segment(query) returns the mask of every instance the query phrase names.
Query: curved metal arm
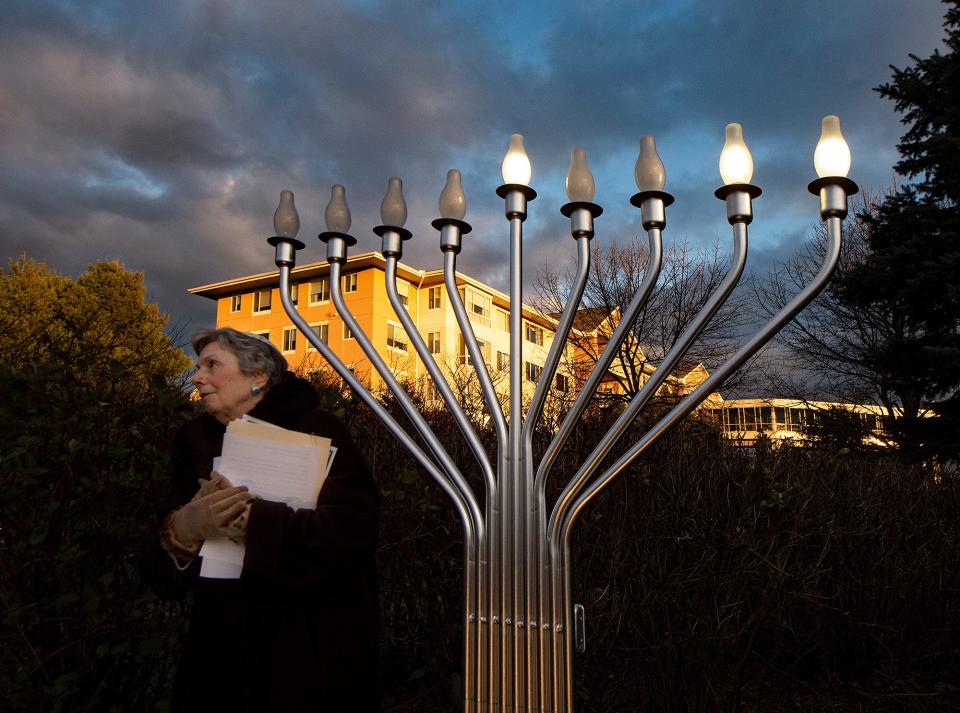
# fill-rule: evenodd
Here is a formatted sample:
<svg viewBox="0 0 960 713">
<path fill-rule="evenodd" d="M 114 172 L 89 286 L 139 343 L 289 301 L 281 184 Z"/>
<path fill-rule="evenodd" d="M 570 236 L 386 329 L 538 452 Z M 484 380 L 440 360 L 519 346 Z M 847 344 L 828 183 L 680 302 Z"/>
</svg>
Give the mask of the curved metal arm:
<svg viewBox="0 0 960 713">
<path fill-rule="evenodd" d="M 292 302 L 289 295 L 290 281 L 290 266 L 280 266 L 279 274 L 281 305 L 294 324 L 352 390 L 376 415 L 385 424 L 389 430 L 414 457 L 450 498 L 454 502 L 464 528 L 464 532 L 472 537 L 473 530 L 470 514 L 459 494 L 435 463 L 419 448 L 415 442 L 329 347 L 313 331 Z"/>
<path fill-rule="evenodd" d="M 594 497 L 653 443 L 692 411 L 713 392 L 737 369 L 750 358 L 803 309 L 823 290 L 836 267 L 839 258 L 841 243 L 841 217 L 826 217 L 828 240 L 824 262 L 814 279 L 802 290 L 755 335 L 718 369 L 666 415 L 632 447 L 624 454 L 574 502 L 560 528 L 559 543 L 551 543 L 552 554 L 562 554 L 564 577 L 564 602 L 569 600 L 570 583 L 569 572 L 570 534 L 576 519 L 590 501 Z M 570 655 L 569 607 L 563 607 L 568 630 L 565 634 L 567 661 L 566 684 L 570 686 Z M 553 549 L 555 544 L 559 546 L 559 552 Z"/>
<path fill-rule="evenodd" d="M 719 368 L 674 408 L 615 463 L 585 492 L 578 499 L 571 510 L 563 529 L 567 531 L 583 507 L 601 490 L 649 446 L 692 411 L 713 392 L 717 390 L 728 377 L 749 359 L 822 291 L 837 265 L 841 243 L 841 220 L 837 217 L 830 217 L 826 219 L 828 237 L 826 253 L 824 262 L 814 279 L 802 290 L 756 334 Z"/>
<path fill-rule="evenodd" d="M 564 489 L 553 510 L 548 527 L 548 538 L 552 539 L 563 518 L 567 507 L 612 448 L 623 435 L 646 404 L 726 300 L 739 281 L 745 265 L 747 253 L 747 225 L 741 221 L 732 225 L 734 243 L 731 269 L 681 336 L 673 345 L 664 359 L 595 448 L 587 459 Z"/>
<path fill-rule="evenodd" d="M 462 495 L 370 392 L 318 336 L 300 314 L 290 298 L 290 271 L 293 264 L 291 255 L 289 264 L 279 265 L 279 287 L 282 306 L 294 324 L 353 391 L 376 415 L 392 434 L 422 466 L 453 503 L 461 522 L 464 540 L 464 595 L 468 610 L 478 608 L 477 575 L 479 563 L 476 552 L 478 540 L 483 538 L 483 519 L 475 520 L 480 511 L 469 507 Z M 476 620 L 471 621 L 468 613 L 465 622 L 463 672 L 468 699 L 476 696 L 476 680 L 472 658 L 478 635 Z M 338 263 L 331 263 L 331 273 L 335 265 L 339 267 Z M 339 290 L 339 278 L 336 283 Z"/>
<path fill-rule="evenodd" d="M 467 349 L 475 369 L 487 407 L 490 411 L 497 435 L 499 452 L 506 453 L 507 441 L 507 428 L 505 418 L 480 350 L 471 324 L 456 284 L 456 253 L 447 250 L 444 254 L 444 277 L 446 289 Z"/>
<path fill-rule="evenodd" d="M 456 398 L 447 381 L 425 343 L 418 329 L 401 301 L 397 287 L 397 257 L 388 254 L 385 258 L 385 282 L 388 298 L 397 316 L 411 340 L 415 350 L 434 382 L 444 402 L 467 441 L 477 460 L 483 474 L 488 499 L 496 491 L 496 482 L 492 466 L 480 439 Z"/>
<path fill-rule="evenodd" d="M 524 435 L 532 435 L 541 416 L 544 405 L 572 326 L 587 282 L 591 261 L 589 237 L 583 236 L 576 239 L 578 251 L 578 265 L 576 275 L 558 324 L 552 344 L 547 356 L 540 379 L 537 384 L 523 424 Z"/>
<path fill-rule="evenodd" d="M 448 476 L 462 493 L 475 524 L 474 531 L 478 533 L 482 532 L 483 520 L 475 498 L 467 495 L 472 492 L 455 464 L 414 404 L 405 390 L 396 379 L 350 311 L 344 300 L 340 283 L 340 262 L 331 262 L 329 278 L 331 298 L 337 311 L 358 342 L 361 348 L 384 380 L 415 427 Z"/>
<path fill-rule="evenodd" d="M 536 478 L 536 489 L 541 502 L 541 507 L 545 508 L 543 497 L 546 480 L 556 459 L 587 406 L 600 382 L 605 375 L 620 346 L 626 338 L 640 310 L 646 302 L 659 276 L 662 265 L 662 236 L 660 228 L 648 228 L 649 253 L 648 266 L 640 286 L 621 318 L 618 324 L 571 408 L 566 415 L 557 433 L 549 445 L 538 468 Z"/>
</svg>

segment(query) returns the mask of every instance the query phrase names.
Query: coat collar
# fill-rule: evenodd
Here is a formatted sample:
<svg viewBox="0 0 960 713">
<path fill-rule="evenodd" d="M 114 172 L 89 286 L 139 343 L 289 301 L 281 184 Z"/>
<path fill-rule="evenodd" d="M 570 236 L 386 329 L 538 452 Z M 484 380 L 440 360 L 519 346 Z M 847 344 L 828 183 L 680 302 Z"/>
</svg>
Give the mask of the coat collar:
<svg viewBox="0 0 960 713">
<path fill-rule="evenodd" d="M 320 399 L 312 385 L 307 381 L 288 371 L 283 375 L 278 383 L 265 392 L 263 399 L 250 411 L 250 417 L 261 419 L 282 427 L 289 428 L 299 421 L 303 415 L 317 408 L 320 404 Z"/>
</svg>

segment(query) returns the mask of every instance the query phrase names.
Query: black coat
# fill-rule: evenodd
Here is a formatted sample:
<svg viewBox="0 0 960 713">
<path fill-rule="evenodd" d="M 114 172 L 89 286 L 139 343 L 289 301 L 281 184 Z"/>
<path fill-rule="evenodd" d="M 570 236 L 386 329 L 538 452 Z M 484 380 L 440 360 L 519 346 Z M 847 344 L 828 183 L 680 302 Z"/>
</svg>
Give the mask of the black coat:
<svg viewBox="0 0 960 713">
<path fill-rule="evenodd" d="M 338 452 L 313 510 L 294 510 L 281 503 L 258 500 L 251 505 L 243 567 L 240 580 L 199 579 L 199 560 L 181 573 L 159 545 L 150 548 L 144 570 L 160 596 L 180 596 L 193 588 L 194 598 L 190 630 L 184 645 L 174 693 L 174 711 L 238 712 L 269 711 L 379 711 L 377 675 L 378 602 L 375 565 L 379 499 L 374 481 L 341 421 L 319 408 L 318 395 L 308 383 L 289 374 L 268 392 L 250 415 L 293 430 L 331 438 Z M 177 433 L 173 458 L 173 495 L 161 510 L 163 516 L 190 500 L 198 488 L 197 478 L 208 477 L 214 457 L 220 455 L 225 427 L 206 413 L 192 420 Z"/>
</svg>

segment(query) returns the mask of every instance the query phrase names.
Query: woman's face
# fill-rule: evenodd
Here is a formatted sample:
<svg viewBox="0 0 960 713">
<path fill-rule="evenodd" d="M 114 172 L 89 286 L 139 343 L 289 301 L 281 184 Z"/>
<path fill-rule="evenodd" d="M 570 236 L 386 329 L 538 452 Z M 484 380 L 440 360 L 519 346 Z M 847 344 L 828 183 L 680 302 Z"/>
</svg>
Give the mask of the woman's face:
<svg viewBox="0 0 960 713">
<path fill-rule="evenodd" d="M 267 378 L 263 373 L 247 374 L 241 371 L 236 355 L 228 348 L 213 340 L 203 348 L 199 356 L 197 370 L 192 379 L 206 411 L 222 423 L 226 424 L 251 410 L 263 398 L 263 393 L 254 394 L 251 389 L 255 386 L 264 388 Z"/>
</svg>

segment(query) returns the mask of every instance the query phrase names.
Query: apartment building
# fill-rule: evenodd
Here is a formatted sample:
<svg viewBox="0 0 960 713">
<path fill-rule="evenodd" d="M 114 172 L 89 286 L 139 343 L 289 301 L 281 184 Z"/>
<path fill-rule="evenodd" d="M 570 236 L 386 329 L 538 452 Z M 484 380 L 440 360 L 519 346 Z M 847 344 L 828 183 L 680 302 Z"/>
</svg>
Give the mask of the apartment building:
<svg viewBox="0 0 960 713">
<path fill-rule="evenodd" d="M 277 345 L 295 371 L 326 370 L 326 363 L 295 328 L 281 307 L 277 273 L 273 271 L 225 280 L 192 288 L 188 292 L 216 301 L 216 325 L 264 335 Z M 379 252 L 369 252 L 350 256 L 342 268 L 342 291 L 349 310 L 399 380 L 423 384 L 428 402 L 438 398 L 410 341 L 387 298 L 385 283 L 385 260 Z M 456 390 L 470 390 L 475 379 L 467 348 L 448 299 L 442 270 L 425 271 L 400 263 L 397 270 L 399 294 L 424 340 Z M 291 298 L 316 334 L 370 387 L 377 390 L 384 385 L 330 300 L 329 263 L 322 261 L 297 266 L 291 273 Z M 479 281 L 458 272 L 456 282 L 483 357 L 498 393 L 506 397 L 509 386 L 509 297 Z M 523 350 L 525 391 L 530 394 L 539 379 L 556 330 L 556 320 L 524 304 L 523 309 Z M 574 362 L 565 356 L 552 385 L 557 392 L 566 393 L 574 388 L 573 375 L 567 365 Z"/>
</svg>

